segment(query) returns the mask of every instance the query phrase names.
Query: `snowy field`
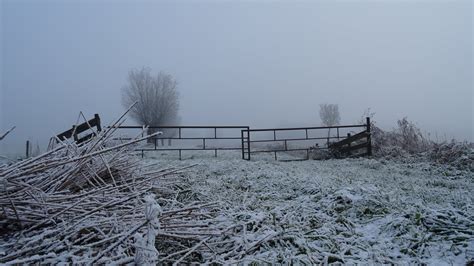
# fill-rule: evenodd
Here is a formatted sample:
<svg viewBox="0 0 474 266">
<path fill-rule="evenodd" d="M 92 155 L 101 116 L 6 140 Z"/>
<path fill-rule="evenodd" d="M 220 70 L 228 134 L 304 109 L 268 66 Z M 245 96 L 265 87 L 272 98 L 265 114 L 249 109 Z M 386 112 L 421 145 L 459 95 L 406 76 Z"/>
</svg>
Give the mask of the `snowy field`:
<svg viewBox="0 0 474 266">
<path fill-rule="evenodd" d="M 280 162 L 272 160 L 273 155 L 263 155 L 248 161 L 241 160 L 239 152 L 219 152 L 219 157 L 213 158 L 214 152 L 183 153 L 184 160 L 178 162 L 176 152 L 160 152 L 145 153 L 145 164 L 157 163 L 162 167 L 176 167 L 198 164 L 181 175 L 190 183 L 190 197 L 197 200 L 218 202 L 223 211 L 218 214 L 221 227 L 232 228 L 220 240 L 222 249 L 229 245 L 228 253 L 212 258 L 218 262 L 233 263 L 236 257 L 245 263 L 329 263 L 334 262 L 372 264 L 391 264 L 426 263 L 430 265 L 464 265 L 474 259 L 474 212 L 473 203 L 474 179 L 472 173 L 421 163 L 400 163 L 362 158 L 341 160 Z"/>
</svg>

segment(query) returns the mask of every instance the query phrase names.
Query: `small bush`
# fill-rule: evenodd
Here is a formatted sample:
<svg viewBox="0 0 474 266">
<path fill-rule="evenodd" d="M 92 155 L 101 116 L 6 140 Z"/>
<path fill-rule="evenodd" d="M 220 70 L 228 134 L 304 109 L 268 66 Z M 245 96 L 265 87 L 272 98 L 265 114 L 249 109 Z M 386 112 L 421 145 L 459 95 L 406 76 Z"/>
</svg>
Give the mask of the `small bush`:
<svg viewBox="0 0 474 266">
<path fill-rule="evenodd" d="M 415 123 L 411 122 L 405 117 L 397 122 L 398 127 L 390 131 L 385 131 L 376 126 L 372 118 L 371 134 L 373 154 L 375 157 L 391 159 L 400 159 L 403 161 L 416 159 L 443 164 L 448 164 L 462 170 L 474 171 L 474 148 L 473 143 L 455 141 L 438 143 L 432 141 L 424 135 Z"/>
<path fill-rule="evenodd" d="M 428 154 L 430 160 L 437 162 L 437 163 L 448 164 L 452 165 L 459 169 L 474 171 L 474 150 L 473 143 L 463 142 L 457 142 L 453 140 L 449 143 L 444 142 L 442 143 L 433 143 L 433 144 Z"/>
<path fill-rule="evenodd" d="M 371 129 L 372 133 L 372 138 L 373 150 L 376 156 L 397 156 L 409 154 L 417 154 L 428 151 L 433 143 L 421 133 L 421 131 L 413 122 L 407 121 L 409 120 L 405 117 L 397 122 L 398 127 L 390 131 L 385 131 L 377 127 L 374 122 Z"/>
</svg>

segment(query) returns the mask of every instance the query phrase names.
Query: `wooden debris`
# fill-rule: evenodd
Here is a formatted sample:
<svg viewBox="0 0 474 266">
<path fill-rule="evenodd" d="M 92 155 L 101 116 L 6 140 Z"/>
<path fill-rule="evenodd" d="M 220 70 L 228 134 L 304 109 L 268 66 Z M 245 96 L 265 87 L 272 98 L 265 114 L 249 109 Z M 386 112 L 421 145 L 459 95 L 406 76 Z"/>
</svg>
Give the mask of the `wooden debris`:
<svg viewBox="0 0 474 266">
<path fill-rule="evenodd" d="M 209 237 L 220 233 L 209 227 L 213 219 L 213 205 L 209 204 L 178 202 L 176 195 L 184 184 L 176 174 L 185 169 L 145 169 L 143 165 L 133 153 L 133 144 L 154 136 L 157 133 L 114 146 L 110 146 L 116 126 L 123 122 L 123 115 L 115 123 L 80 144 L 70 140 L 59 140 L 55 148 L 36 157 L 0 167 L 0 264 L 34 263 L 47 264 L 65 263 L 84 264 L 97 263 L 101 264 L 133 262 L 137 248 L 133 235 L 143 235 L 154 246 L 149 236 L 156 237 L 160 257 L 175 258 L 182 262 L 195 260 L 192 255 Z M 145 198 L 153 194 L 157 201 L 145 203 Z M 172 255 L 186 253 L 185 257 L 177 258 Z"/>
</svg>

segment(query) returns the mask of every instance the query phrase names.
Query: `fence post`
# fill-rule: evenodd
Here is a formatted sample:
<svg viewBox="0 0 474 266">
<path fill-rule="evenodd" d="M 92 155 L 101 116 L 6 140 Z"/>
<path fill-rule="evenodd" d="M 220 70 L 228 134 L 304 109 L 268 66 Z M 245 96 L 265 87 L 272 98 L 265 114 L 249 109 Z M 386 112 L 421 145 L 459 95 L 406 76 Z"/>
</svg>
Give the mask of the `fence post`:
<svg viewBox="0 0 474 266">
<path fill-rule="evenodd" d="M 26 158 L 29 158 L 30 152 L 29 153 L 30 149 L 30 143 L 28 139 L 26 142 Z"/>
<path fill-rule="evenodd" d="M 366 118 L 367 128 L 367 144 L 368 142 L 367 150 L 367 154 L 368 156 L 372 156 L 372 152 L 371 139 L 371 126 L 370 117 L 368 117 Z"/>
<path fill-rule="evenodd" d="M 241 147 L 242 155 L 242 159 L 245 159 L 244 153 L 245 155 L 244 146 L 244 130 L 241 130 Z"/>
<path fill-rule="evenodd" d="M 250 131 L 248 127 L 247 130 L 247 138 L 248 158 L 249 162 L 251 159 L 251 155 L 250 140 Z"/>
<path fill-rule="evenodd" d="M 94 114 L 94 119 L 95 117 L 96 123 L 97 131 L 100 131 L 98 132 L 102 131 L 100 118 L 98 114 Z"/>
<path fill-rule="evenodd" d="M 350 142 L 347 144 L 349 149 L 348 150 L 347 152 L 349 157 L 351 154 L 351 149 L 350 151 L 351 143 Z M 347 133 L 347 138 L 350 138 L 351 136 L 351 134 L 349 133 Z"/>
</svg>

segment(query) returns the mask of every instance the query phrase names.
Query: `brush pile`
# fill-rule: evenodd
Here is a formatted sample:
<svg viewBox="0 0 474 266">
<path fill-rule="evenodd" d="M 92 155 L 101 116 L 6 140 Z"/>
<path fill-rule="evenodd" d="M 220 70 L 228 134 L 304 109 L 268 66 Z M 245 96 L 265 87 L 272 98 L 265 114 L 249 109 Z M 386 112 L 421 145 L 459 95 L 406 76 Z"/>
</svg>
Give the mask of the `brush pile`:
<svg viewBox="0 0 474 266">
<path fill-rule="evenodd" d="M 76 264 L 109 264 L 177 262 L 201 261 L 200 252 L 206 239 L 216 234 L 210 226 L 215 218 L 215 207 L 211 204 L 204 204 L 190 200 L 186 195 L 186 185 L 178 174 L 186 168 L 159 169 L 157 165 L 144 166 L 132 153 L 133 145 L 155 135 L 134 139 L 129 142 L 110 147 L 116 126 L 122 123 L 123 116 L 107 130 L 96 132 L 96 136 L 79 145 L 70 141 L 59 141 L 55 148 L 39 156 L 9 165 L 0 166 L 0 256 L 0 264 L 55 264 L 59 263 Z"/>
</svg>

